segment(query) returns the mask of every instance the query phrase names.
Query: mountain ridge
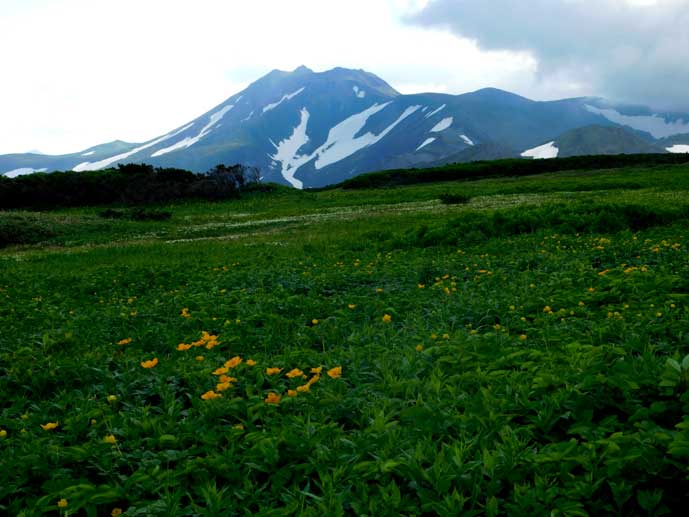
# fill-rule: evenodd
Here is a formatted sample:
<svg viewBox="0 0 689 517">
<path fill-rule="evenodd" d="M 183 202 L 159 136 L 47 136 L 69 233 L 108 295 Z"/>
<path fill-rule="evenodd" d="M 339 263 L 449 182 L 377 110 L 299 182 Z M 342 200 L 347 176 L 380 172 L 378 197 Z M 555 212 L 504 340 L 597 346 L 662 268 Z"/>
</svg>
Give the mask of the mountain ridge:
<svg viewBox="0 0 689 517">
<path fill-rule="evenodd" d="M 551 156 L 555 152 L 547 146 L 575 129 L 614 127 L 620 131 L 595 131 L 605 141 L 597 146 L 591 129 L 582 148 L 622 150 L 633 153 L 655 148 L 661 152 L 689 152 L 689 114 L 654 113 L 650 108 L 630 107 L 591 97 L 538 102 L 498 88 L 484 88 L 461 95 L 430 93 L 403 95 L 378 76 L 369 72 L 338 67 L 318 73 L 303 65 L 290 72 L 273 70 L 199 117 L 157 138 L 142 143 L 112 142 L 91 147 L 80 152 L 57 156 L 22 154 L 0 155 L 0 174 L 10 177 L 37 172 L 59 170 L 95 170 L 132 162 L 204 172 L 219 163 L 241 163 L 260 168 L 264 181 L 274 181 L 299 188 L 326 186 L 365 172 L 401 167 L 424 167 L 455 161 L 539 155 Z"/>
</svg>

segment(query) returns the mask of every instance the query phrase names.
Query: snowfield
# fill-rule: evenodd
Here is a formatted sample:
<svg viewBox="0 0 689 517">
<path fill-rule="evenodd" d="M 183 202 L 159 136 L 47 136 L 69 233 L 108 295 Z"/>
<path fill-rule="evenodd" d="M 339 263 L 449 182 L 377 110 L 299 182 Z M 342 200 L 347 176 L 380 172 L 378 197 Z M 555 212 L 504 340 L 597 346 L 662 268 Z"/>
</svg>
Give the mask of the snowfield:
<svg viewBox="0 0 689 517">
<path fill-rule="evenodd" d="M 475 144 L 468 136 L 464 135 L 460 135 L 460 137 L 466 144 L 470 146 L 474 146 Z"/>
<path fill-rule="evenodd" d="M 430 118 L 441 111 L 446 108 L 446 104 L 444 104 L 438 108 L 430 113 L 426 115 L 426 119 Z"/>
<path fill-rule="evenodd" d="M 5 173 L 4 176 L 8 178 L 15 178 L 19 176 L 27 175 L 35 173 L 45 172 L 48 170 L 45 168 L 38 169 L 30 168 L 20 168 Z"/>
<path fill-rule="evenodd" d="M 290 94 L 284 95 L 280 100 L 275 103 L 269 104 L 262 108 L 264 114 L 276 108 L 284 102 L 290 100 L 298 95 L 303 92 L 305 88 L 303 87 L 298 90 Z"/>
<path fill-rule="evenodd" d="M 211 114 L 209 123 L 201 129 L 201 131 L 195 137 L 187 137 L 169 147 L 159 150 L 151 155 L 151 157 L 157 157 L 181 149 L 187 148 L 195 144 L 202 138 L 211 132 L 214 126 L 230 111 L 234 108 L 234 105 L 229 105 L 222 108 L 215 113 Z"/>
<path fill-rule="evenodd" d="M 303 183 L 294 177 L 295 173 L 300 167 L 312 158 L 307 155 L 298 155 L 297 153 L 302 146 L 309 142 L 309 138 L 306 131 L 310 115 L 307 109 L 303 108 L 300 113 L 301 120 L 298 126 L 294 128 L 292 135 L 278 144 L 271 142 L 276 147 L 276 153 L 269 158 L 282 165 L 281 171 L 282 177 L 294 187 L 299 189 L 303 188 Z"/>
<path fill-rule="evenodd" d="M 417 152 L 427 146 L 434 142 L 436 139 L 434 136 L 433 138 L 429 138 L 424 141 L 420 146 L 416 148 L 415 152 Z"/>
<path fill-rule="evenodd" d="M 165 141 L 190 128 L 193 124 L 193 123 L 184 127 L 173 133 L 168 134 L 155 140 L 138 147 L 128 152 L 124 153 L 96 162 L 83 162 L 74 167 L 72 170 L 78 172 L 103 169 L 115 163 L 125 159 L 141 151 L 154 146 Z"/>
<path fill-rule="evenodd" d="M 450 128 L 454 121 L 453 117 L 447 117 L 433 127 L 430 131 L 432 133 L 442 132 L 443 131 L 449 128 Z"/>
<path fill-rule="evenodd" d="M 534 159 L 550 159 L 555 158 L 559 155 L 559 150 L 554 144 L 556 143 L 553 141 L 538 147 L 525 151 L 520 155 L 523 157 L 530 157 Z"/>
<path fill-rule="evenodd" d="M 689 123 L 681 119 L 669 123 L 665 118 L 657 115 L 647 116 L 632 116 L 624 115 L 613 109 L 602 109 L 588 105 L 584 105 L 589 112 L 600 115 L 615 123 L 650 133 L 654 138 L 662 138 L 680 134 L 689 133 Z"/>
</svg>

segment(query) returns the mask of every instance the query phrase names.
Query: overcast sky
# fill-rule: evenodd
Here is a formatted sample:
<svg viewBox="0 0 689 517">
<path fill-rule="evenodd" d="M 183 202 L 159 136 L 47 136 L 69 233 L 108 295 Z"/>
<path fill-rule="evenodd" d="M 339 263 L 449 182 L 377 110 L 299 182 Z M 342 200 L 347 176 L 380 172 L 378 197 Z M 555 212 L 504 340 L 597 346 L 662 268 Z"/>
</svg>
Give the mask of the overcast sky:
<svg viewBox="0 0 689 517">
<path fill-rule="evenodd" d="M 492 85 L 540 100 L 594 94 L 618 100 L 649 103 L 657 107 L 689 110 L 689 0 L 173 0 L 0 0 L 0 154 L 36 150 L 50 154 L 71 152 L 116 139 L 139 142 L 152 139 L 199 116 L 274 68 L 291 70 L 302 64 L 320 72 L 337 66 L 365 69 L 378 75 L 403 93 L 430 91 L 458 94 Z"/>
</svg>

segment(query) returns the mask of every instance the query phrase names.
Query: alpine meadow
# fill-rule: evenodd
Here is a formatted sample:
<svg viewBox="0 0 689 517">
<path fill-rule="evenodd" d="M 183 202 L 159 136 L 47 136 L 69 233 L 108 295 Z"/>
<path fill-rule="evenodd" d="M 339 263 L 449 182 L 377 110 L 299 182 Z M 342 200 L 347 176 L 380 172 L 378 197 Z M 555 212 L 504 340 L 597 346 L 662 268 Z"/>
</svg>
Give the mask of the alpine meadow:
<svg viewBox="0 0 689 517">
<path fill-rule="evenodd" d="M 1 427 L 0 509 L 8 515 L 455 515 L 545 514 L 558 515 L 659 515 L 680 512 L 688 486 L 689 420 L 688 296 L 689 170 L 686 164 L 566 170 L 525 175 L 501 174 L 498 161 L 492 174 L 470 174 L 470 165 L 425 172 L 379 173 L 321 191 L 301 191 L 271 184 L 244 190 L 231 200 L 166 202 L 137 210 L 123 206 L 0 211 L 0 228 L 6 242 L 30 232 L 32 243 L 8 245 L 0 253 L 0 357 Z M 35 175 L 5 182 L 30 181 Z"/>
<path fill-rule="evenodd" d="M 0 0 L 0 417 L 0 517 L 599 517 L 685 516 L 689 505 L 689 0 L 202 0 Z"/>
</svg>

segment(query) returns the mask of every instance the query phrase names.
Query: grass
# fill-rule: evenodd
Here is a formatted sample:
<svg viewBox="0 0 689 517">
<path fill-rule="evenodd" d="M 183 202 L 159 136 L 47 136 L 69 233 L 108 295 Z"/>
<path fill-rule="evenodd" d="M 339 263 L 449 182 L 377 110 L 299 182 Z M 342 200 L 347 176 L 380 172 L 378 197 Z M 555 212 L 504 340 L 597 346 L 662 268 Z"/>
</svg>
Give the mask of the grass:
<svg viewBox="0 0 689 517">
<path fill-rule="evenodd" d="M 0 250 L 0 455 L 0 511 L 10 515 L 112 515 L 222 515 L 467 514 L 659 515 L 681 511 L 688 488 L 686 460 L 689 455 L 689 304 L 687 167 L 678 166 L 548 174 L 542 176 L 428 184 L 376 190 L 258 193 L 225 203 L 186 203 L 156 207 L 173 213 L 168 221 L 103 220 L 100 208 L 0 213 L 0 221 L 24 217 L 49 230 L 37 240 Z M 463 204 L 440 203 L 447 193 L 470 198 Z"/>
</svg>

